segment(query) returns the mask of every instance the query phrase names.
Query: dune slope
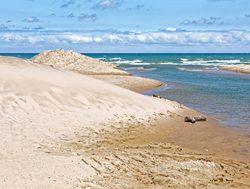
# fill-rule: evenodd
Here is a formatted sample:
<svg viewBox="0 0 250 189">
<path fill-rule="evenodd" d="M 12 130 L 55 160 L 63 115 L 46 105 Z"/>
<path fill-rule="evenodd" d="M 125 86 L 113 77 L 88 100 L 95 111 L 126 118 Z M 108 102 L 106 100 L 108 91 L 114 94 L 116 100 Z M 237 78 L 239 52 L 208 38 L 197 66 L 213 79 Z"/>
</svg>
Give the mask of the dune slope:
<svg viewBox="0 0 250 189">
<path fill-rule="evenodd" d="M 76 156 L 52 155 L 46 150 L 40 151 L 45 146 L 50 147 L 59 145 L 57 141 L 68 136 L 73 136 L 77 133 L 90 131 L 94 133 L 103 128 L 108 129 L 112 129 L 109 124 L 132 119 L 142 121 L 148 119 L 148 117 L 161 112 L 176 111 L 175 103 L 153 99 L 110 84 L 75 73 L 66 71 L 60 71 L 43 65 L 35 64 L 21 59 L 9 57 L 0 57 L 0 131 L 1 135 L 0 148 L 0 188 L 72 188 L 77 187 L 77 178 L 84 177 L 94 173 L 94 169 L 89 165 L 82 164 L 81 158 Z"/>
</svg>

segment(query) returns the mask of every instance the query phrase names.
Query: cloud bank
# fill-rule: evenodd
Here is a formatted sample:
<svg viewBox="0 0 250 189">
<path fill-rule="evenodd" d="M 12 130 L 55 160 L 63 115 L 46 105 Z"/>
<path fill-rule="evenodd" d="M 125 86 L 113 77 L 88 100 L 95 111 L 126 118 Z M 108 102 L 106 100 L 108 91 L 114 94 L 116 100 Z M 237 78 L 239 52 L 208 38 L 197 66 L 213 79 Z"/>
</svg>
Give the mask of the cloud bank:
<svg viewBox="0 0 250 189">
<path fill-rule="evenodd" d="M 201 45 L 219 45 L 223 46 L 230 45 L 250 45 L 250 31 L 239 30 L 221 31 L 191 31 L 165 30 L 167 31 L 143 32 L 124 32 L 103 33 L 97 34 L 79 33 L 65 32 L 59 33 L 47 32 L 33 33 L 35 34 L 28 33 L 2 32 L 0 34 L 0 43 L 9 43 L 32 44 L 76 44 L 105 44 L 128 45 L 136 45 L 140 44 L 147 45 L 153 44 L 168 45 L 192 46 Z"/>
</svg>

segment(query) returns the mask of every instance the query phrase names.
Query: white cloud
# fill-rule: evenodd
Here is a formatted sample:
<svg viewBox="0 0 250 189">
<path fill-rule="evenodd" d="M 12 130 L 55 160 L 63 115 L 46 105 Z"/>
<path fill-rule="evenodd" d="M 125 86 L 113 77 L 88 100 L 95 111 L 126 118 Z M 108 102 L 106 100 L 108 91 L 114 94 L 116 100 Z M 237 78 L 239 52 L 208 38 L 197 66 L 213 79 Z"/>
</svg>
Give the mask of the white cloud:
<svg viewBox="0 0 250 189">
<path fill-rule="evenodd" d="M 92 21 L 96 21 L 98 18 L 96 14 L 82 14 L 78 16 L 78 21 L 83 22 L 84 21 L 91 22 Z"/>
<path fill-rule="evenodd" d="M 72 44 L 70 43 L 79 44 L 92 44 L 90 43 L 123 45 L 125 44 L 129 45 L 144 44 L 148 45 L 152 44 L 169 45 L 193 46 L 200 45 L 229 45 L 246 44 L 250 44 L 250 31 L 243 31 L 237 30 L 233 31 L 177 31 L 170 29 L 165 31 L 151 32 L 129 32 L 124 34 L 120 33 L 104 33 L 96 35 L 87 34 L 71 33 L 40 33 L 40 35 L 36 34 L 24 33 L 20 34 L 14 33 L 0 33 L 0 42 L 9 42 L 37 44 L 65 44 L 63 43 Z"/>
<path fill-rule="evenodd" d="M 59 7 L 63 8 L 70 7 L 68 6 L 72 5 L 76 3 L 75 0 L 63 0 L 63 2 L 61 6 Z"/>
<path fill-rule="evenodd" d="M 122 4 L 122 0 L 101 0 L 92 8 L 100 9 L 104 9 L 102 10 L 107 9 L 113 9 L 118 7 Z"/>
<path fill-rule="evenodd" d="M 168 27 L 167 29 L 166 27 L 166 31 L 170 31 L 174 32 L 178 30 L 175 28 Z"/>
<path fill-rule="evenodd" d="M 224 23 L 220 17 L 210 17 L 208 18 L 200 18 L 195 20 L 191 20 L 185 19 L 187 20 L 183 20 L 181 24 L 186 25 L 219 25 L 224 24 Z"/>
<path fill-rule="evenodd" d="M 32 17 L 28 17 L 23 20 L 25 22 L 31 23 L 38 22 L 39 22 L 39 19 L 36 17 L 30 16 Z"/>
</svg>

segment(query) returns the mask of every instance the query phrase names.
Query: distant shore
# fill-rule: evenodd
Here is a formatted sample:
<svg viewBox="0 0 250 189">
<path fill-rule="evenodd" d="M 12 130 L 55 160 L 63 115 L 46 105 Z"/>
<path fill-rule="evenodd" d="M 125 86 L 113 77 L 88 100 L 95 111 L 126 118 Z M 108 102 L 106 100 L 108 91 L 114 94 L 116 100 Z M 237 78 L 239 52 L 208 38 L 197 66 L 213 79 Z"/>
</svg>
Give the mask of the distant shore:
<svg viewBox="0 0 250 189">
<path fill-rule="evenodd" d="M 238 72 L 241 73 L 250 74 L 250 65 L 243 64 L 240 64 L 236 65 L 226 65 L 220 66 L 220 69 L 228 71 Z"/>
</svg>

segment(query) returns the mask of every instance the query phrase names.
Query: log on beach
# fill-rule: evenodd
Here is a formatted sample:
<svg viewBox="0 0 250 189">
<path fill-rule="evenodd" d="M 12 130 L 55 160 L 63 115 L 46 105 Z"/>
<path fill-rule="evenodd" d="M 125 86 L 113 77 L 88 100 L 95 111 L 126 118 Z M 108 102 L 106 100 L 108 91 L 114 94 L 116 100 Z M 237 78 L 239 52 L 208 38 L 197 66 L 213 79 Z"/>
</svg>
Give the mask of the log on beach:
<svg viewBox="0 0 250 189">
<path fill-rule="evenodd" d="M 161 95 L 153 94 L 153 97 L 158 98 L 162 99 L 161 98 L 163 97 L 159 96 Z"/>
<path fill-rule="evenodd" d="M 186 116 L 184 119 L 185 122 L 189 122 L 194 123 L 201 121 L 205 121 L 208 119 L 206 117 L 202 116 Z"/>
</svg>

